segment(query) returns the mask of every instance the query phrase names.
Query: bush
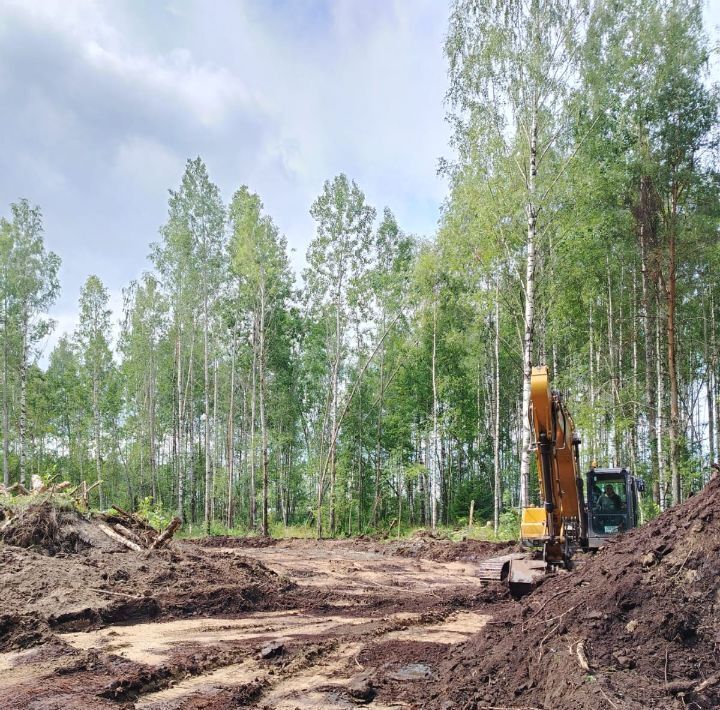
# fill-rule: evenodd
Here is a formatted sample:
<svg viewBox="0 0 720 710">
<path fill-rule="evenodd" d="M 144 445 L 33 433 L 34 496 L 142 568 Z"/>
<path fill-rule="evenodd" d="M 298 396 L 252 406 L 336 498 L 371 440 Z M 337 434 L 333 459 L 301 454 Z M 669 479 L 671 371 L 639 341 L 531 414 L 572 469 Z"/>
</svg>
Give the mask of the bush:
<svg viewBox="0 0 720 710">
<path fill-rule="evenodd" d="M 172 519 L 172 514 L 164 511 L 159 503 L 153 504 L 152 497 L 148 496 L 141 501 L 138 507 L 138 515 L 154 528 L 157 530 L 163 530 L 168 526 Z"/>
</svg>

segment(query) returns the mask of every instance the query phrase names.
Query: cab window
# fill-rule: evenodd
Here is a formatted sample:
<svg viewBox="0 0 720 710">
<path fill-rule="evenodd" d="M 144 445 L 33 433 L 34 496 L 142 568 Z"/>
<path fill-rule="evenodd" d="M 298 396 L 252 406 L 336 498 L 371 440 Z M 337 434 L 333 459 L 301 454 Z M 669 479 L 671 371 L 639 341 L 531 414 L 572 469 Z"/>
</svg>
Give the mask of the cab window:
<svg viewBox="0 0 720 710">
<path fill-rule="evenodd" d="M 611 534 L 626 529 L 627 502 L 625 482 L 624 478 L 612 478 L 591 476 L 589 496 L 590 507 L 592 511 L 593 527 L 595 534 Z"/>
</svg>

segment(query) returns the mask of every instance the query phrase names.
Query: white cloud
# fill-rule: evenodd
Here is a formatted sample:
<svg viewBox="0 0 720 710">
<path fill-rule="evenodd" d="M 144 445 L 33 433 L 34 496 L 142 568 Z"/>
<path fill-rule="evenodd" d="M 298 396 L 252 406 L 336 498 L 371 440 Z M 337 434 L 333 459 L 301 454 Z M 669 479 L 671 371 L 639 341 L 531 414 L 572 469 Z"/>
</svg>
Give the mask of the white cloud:
<svg viewBox="0 0 720 710">
<path fill-rule="evenodd" d="M 447 152 L 447 131 L 442 103 L 446 79 L 441 46 L 447 20 L 447 5 L 437 0 L 376 0 L 269 3 L 259 0 L 213 2 L 211 13 L 205 2 L 103 3 L 86 0 L 0 0 L 0 51 L 13 71 L 0 78 L 0 101 L 14 107 L 13 120 L 0 138 L 6 165 L 0 180 L 0 207 L 22 195 L 43 206 L 48 246 L 64 258 L 56 339 L 73 317 L 82 280 L 94 271 L 114 293 L 147 268 L 148 247 L 165 217 L 167 190 L 178 186 L 186 158 L 201 155 L 227 200 L 241 183 L 257 192 L 294 249 L 293 264 L 300 270 L 314 227 L 307 211 L 326 180 L 342 170 L 356 180 L 378 210 L 389 204 L 406 230 L 427 234 L 433 232 L 445 186 L 436 174 L 436 159 Z"/>
<path fill-rule="evenodd" d="M 146 190 L 154 195 L 163 194 L 165 190 L 176 182 L 183 169 L 184 160 L 169 148 L 146 136 L 130 135 L 117 148 L 115 166 L 120 179 L 131 183 Z"/>
<path fill-rule="evenodd" d="M 192 111 L 203 126 L 211 126 L 223 123 L 234 108 L 250 101 L 250 97 L 240 81 L 225 68 L 198 64 L 194 60 L 192 53 L 186 49 L 176 49 L 165 55 L 154 55 L 115 51 L 101 45 L 96 41 L 89 41 L 84 46 L 83 53 L 87 61 L 94 67 L 133 87 L 137 90 L 155 93 L 171 101 L 181 104 L 181 108 Z"/>
</svg>

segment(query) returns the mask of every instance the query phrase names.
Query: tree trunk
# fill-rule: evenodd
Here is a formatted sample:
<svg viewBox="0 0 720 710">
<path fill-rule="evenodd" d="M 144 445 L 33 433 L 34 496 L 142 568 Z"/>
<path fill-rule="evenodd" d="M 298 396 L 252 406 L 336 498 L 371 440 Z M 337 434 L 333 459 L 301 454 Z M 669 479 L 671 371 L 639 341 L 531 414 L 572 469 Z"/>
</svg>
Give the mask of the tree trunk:
<svg viewBox="0 0 720 710">
<path fill-rule="evenodd" d="M 227 511 L 227 515 L 226 524 L 228 529 L 232 529 L 234 522 L 234 461 L 235 457 L 234 452 L 234 412 L 235 368 L 235 354 L 236 344 L 235 333 L 233 333 L 231 360 L 230 382 L 229 405 L 227 428 L 227 466 L 228 470 Z"/>
<path fill-rule="evenodd" d="M 710 434 L 715 436 L 715 449 L 716 455 L 720 456 L 720 378 L 717 371 L 718 361 L 718 352 L 716 334 L 716 323 L 714 299 L 714 294 L 711 290 L 710 299 L 710 336 L 711 366 L 713 374 L 713 380 L 715 388 L 714 392 L 715 414 L 714 418 L 715 426 L 715 432 Z"/>
<path fill-rule="evenodd" d="M 6 489 L 10 485 L 9 474 L 9 383 L 8 372 L 9 368 L 8 355 L 8 341 L 9 335 L 8 331 L 7 304 L 6 302 L 4 308 L 3 341 L 3 482 Z"/>
<path fill-rule="evenodd" d="M 663 456 L 663 433 L 664 427 L 663 414 L 665 395 L 661 359 L 662 361 L 660 332 L 661 306 L 659 292 L 659 287 L 656 291 L 656 304 L 657 316 L 655 320 L 655 366 L 657 401 L 656 414 L 656 446 L 658 466 L 659 504 L 662 512 L 667 507 L 667 490 L 665 462 Z"/>
<path fill-rule="evenodd" d="M 255 434 L 257 386 L 257 325 L 256 318 L 253 316 L 252 351 L 253 349 L 250 419 L 250 496 L 249 515 L 250 529 L 255 531 L 256 525 L 256 457 Z"/>
<path fill-rule="evenodd" d="M 520 507 L 526 507 L 529 501 L 529 480 L 531 433 L 529 417 L 534 327 L 536 247 L 537 227 L 537 209 L 534 203 L 537 171 L 537 120 L 536 109 L 533 108 L 529 148 L 530 166 L 528 180 L 528 197 L 526 206 L 527 226 L 527 258 L 526 269 L 523 347 L 522 431 L 522 439 L 520 457 Z"/>
<path fill-rule="evenodd" d="M 499 520 L 501 508 L 501 496 L 500 451 L 500 333 L 499 284 L 498 279 L 495 292 L 495 319 L 494 368 L 495 372 L 494 395 L 494 434 L 493 438 L 494 460 L 494 531 L 496 538 L 499 531 Z"/>
<path fill-rule="evenodd" d="M 176 414 L 177 420 L 176 424 L 177 428 L 176 436 L 177 440 L 176 460 L 177 472 L 177 515 L 184 523 L 185 485 L 185 479 L 183 461 L 184 452 L 183 445 L 183 419 L 182 417 L 183 409 L 182 365 L 180 336 L 180 332 L 178 327 L 176 339 L 176 352 L 175 356 L 177 369 L 176 377 L 177 393 L 177 410 Z"/>
<path fill-rule="evenodd" d="M 384 398 L 385 389 L 384 374 L 384 361 L 385 349 L 383 345 L 380 353 L 379 372 L 379 396 L 376 440 L 375 463 L 375 485 L 372 517 L 373 523 L 373 527 L 377 530 L 379 510 L 381 499 L 382 447 L 382 438 Z M 385 329 L 385 314 L 383 310 L 382 321 L 383 333 Z"/>
<path fill-rule="evenodd" d="M 20 369 L 20 405 L 19 428 L 19 483 L 24 486 L 26 479 L 26 444 L 25 439 L 27 415 L 27 362 L 28 358 L 27 345 L 27 324 L 24 319 L 23 324 Z"/>
<path fill-rule="evenodd" d="M 205 291 L 203 302 L 204 317 L 203 330 L 203 351 L 204 395 L 204 410 L 205 420 L 204 424 L 205 474 L 204 528 L 208 535 L 210 531 L 212 504 L 212 480 L 210 442 L 210 427 L 209 364 L 209 317 L 208 304 L 207 283 L 204 284 Z"/>
<path fill-rule="evenodd" d="M 99 396 L 99 375 L 97 372 L 93 374 L 93 411 L 94 425 L 95 445 L 96 479 L 99 483 L 101 480 L 101 468 L 100 445 L 100 419 Z M 104 509 L 104 497 L 102 484 L 98 485 L 99 503 L 101 509 Z"/>
<path fill-rule="evenodd" d="M 681 496 L 678 457 L 679 404 L 676 353 L 675 320 L 677 286 L 676 277 L 676 221 L 677 199 L 673 193 L 671 221 L 669 232 L 669 257 L 667 287 L 667 356 L 668 373 L 670 385 L 670 416 L 669 437 L 672 504 L 678 504 L 681 500 Z"/>
<path fill-rule="evenodd" d="M 268 445 L 267 429 L 265 411 L 265 316 L 266 302 L 265 285 L 263 281 L 260 288 L 260 311 L 259 334 L 259 356 L 258 360 L 259 370 L 259 394 L 262 458 L 263 482 L 262 535 L 267 536 L 269 532 L 268 515 L 269 476 Z"/>
<path fill-rule="evenodd" d="M 431 478 L 430 481 L 430 509 L 432 530 L 436 529 L 437 523 L 437 485 L 438 473 L 440 466 L 440 459 L 438 453 L 439 436 L 438 417 L 438 396 L 437 387 L 436 364 L 437 324 L 437 304 L 435 299 L 433 306 L 433 331 L 432 354 L 432 379 L 433 401 L 433 457 L 431 465 L 428 467 Z"/>
<path fill-rule="evenodd" d="M 656 356 L 655 320 L 650 292 L 653 282 L 650 272 L 648 251 L 650 235 L 644 223 L 640 223 L 640 254 L 642 293 L 642 306 L 644 325 L 643 331 L 645 335 L 645 417 L 648 427 L 648 447 L 650 451 L 650 466 L 652 479 L 659 482 L 659 475 L 657 412 L 656 397 L 657 393 Z M 641 181 L 641 194 L 648 191 L 647 180 Z M 655 501 L 660 505 L 660 500 Z"/>
<path fill-rule="evenodd" d="M 335 537 L 336 527 L 336 470 L 337 466 L 336 447 L 337 432 L 338 400 L 339 371 L 341 342 L 340 313 L 340 298 L 336 300 L 335 318 L 336 322 L 335 343 L 335 357 L 332 378 L 332 437 L 330 447 L 330 515 L 329 525 L 331 536 Z"/>
</svg>

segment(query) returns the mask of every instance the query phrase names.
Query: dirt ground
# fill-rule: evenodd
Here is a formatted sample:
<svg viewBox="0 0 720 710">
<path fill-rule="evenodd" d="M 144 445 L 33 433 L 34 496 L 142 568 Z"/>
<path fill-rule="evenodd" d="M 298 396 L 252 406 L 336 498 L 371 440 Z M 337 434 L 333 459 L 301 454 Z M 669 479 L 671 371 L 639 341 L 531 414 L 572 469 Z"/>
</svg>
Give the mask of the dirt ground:
<svg viewBox="0 0 720 710">
<path fill-rule="evenodd" d="M 554 575 L 521 601 L 511 600 L 503 584 L 478 581 L 477 564 L 489 557 L 516 551 L 516 546 L 470 541 L 455 543 L 421 535 L 409 540 L 382 542 L 366 539 L 326 541 L 220 538 L 172 543 L 168 549 L 134 552 L 113 544 L 71 510 L 60 513 L 36 512 L 1 529 L 0 552 L 0 708 L 145 708 L 158 710 L 208 708 L 372 708 L 561 709 L 720 708 L 720 512 L 720 481 L 714 479 L 701 493 L 642 528 L 619 537 L 596 555 L 578 555 L 575 571 Z"/>
<path fill-rule="evenodd" d="M 0 546 L 0 651 L 0 708 L 91 708 L 95 707 L 180 708 L 346 708 L 366 704 L 377 709 L 423 707 L 422 691 L 408 693 L 408 688 L 438 682 L 440 665 L 450 648 L 462 644 L 492 620 L 492 608 L 510 601 L 502 586 L 480 583 L 473 574 L 477 561 L 509 549 L 503 545 L 425 540 L 385 543 L 363 540 L 340 541 L 225 539 L 173 543 L 168 550 L 133 552 L 93 536 L 92 530 L 68 512 L 60 522 L 66 531 L 47 545 L 37 536 Z M 78 526 L 88 543 L 77 545 Z"/>
</svg>

